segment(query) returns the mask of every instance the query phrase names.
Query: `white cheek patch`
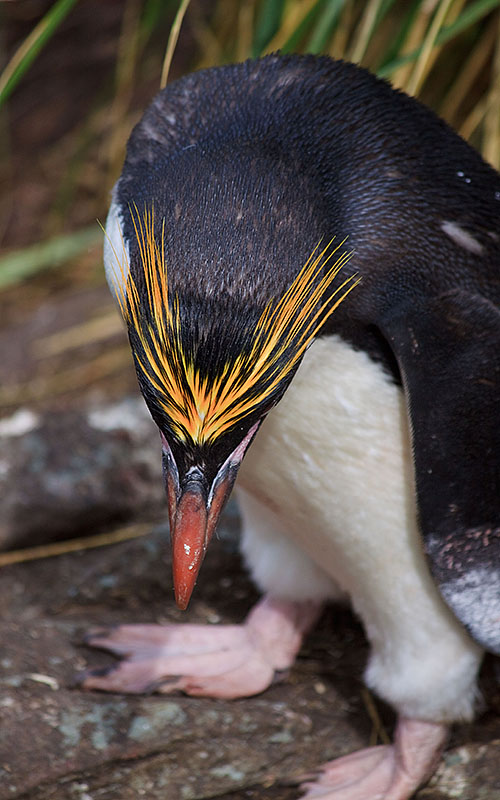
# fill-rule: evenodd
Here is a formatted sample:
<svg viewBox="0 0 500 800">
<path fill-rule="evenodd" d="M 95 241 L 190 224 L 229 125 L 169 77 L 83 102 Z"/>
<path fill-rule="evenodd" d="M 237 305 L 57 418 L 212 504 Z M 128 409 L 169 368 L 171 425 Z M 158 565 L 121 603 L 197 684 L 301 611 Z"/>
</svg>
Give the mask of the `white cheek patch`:
<svg viewBox="0 0 500 800">
<path fill-rule="evenodd" d="M 129 250 L 128 243 L 124 240 L 122 222 L 119 214 L 117 202 L 113 199 L 107 218 L 103 253 L 106 276 L 109 287 L 116 300 L 117 298 L 117 291 L 125 291 L 125 286 L 129 268 Z"/>
<path fill-rule="evenodd" d="M 459 246 L 475 254 L 479 255 L 483 253 L 484 248 L 472 235 L 458 225 L 457 223 L 449 221 L 443 221 L 441 224 L 441 230 L 447 235 Z"/>
</svg>

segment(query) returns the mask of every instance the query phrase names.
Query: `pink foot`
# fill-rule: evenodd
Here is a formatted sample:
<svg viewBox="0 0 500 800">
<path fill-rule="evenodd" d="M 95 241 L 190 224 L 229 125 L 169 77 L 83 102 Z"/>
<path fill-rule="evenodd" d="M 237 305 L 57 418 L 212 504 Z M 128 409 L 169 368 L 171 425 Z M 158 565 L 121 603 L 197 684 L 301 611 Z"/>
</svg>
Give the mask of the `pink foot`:
<svg viewBox="0 0 500 800">
<path fill-rule="evenodd" d="M 218 697 L 227 699 L 250 696 L 262 692 L 276 679 L 276 674 L 291 666 L 300 647 L 303 636 L 313 625 L 319 616 L 320 606 L 311 602 L 303 603 L 282 602 L 265 597 L 254 607 L 243 624 L 214 626 L 189 624 L 177 625 L 124 625 L 113 629 L 92 634 L 87 639 L 88 644 L 124 657 L 119 663 L 103 670 L 94 670 L 85 674 L 81 682 L 84 688 L 129 693 L 157 692 L 167 693 L 179 690 L 191 695 Z"/>
<path fill-rule="evenodd" d="M 432 775 L 438 763 L 447 735 L 447 729 L 445 725 L 404 718 L 400 718 L 396 730 L 395 741 L 393 745 L 375 747 L 362 750 L 328 763 L 321 768 L 321 776 L 313 783 L 304 783 L 301 788 L 306 791 L 303 800 L 313 800 L 318 797 L 324 800 L 408 800 L 420 785 Z"/>
</svg>

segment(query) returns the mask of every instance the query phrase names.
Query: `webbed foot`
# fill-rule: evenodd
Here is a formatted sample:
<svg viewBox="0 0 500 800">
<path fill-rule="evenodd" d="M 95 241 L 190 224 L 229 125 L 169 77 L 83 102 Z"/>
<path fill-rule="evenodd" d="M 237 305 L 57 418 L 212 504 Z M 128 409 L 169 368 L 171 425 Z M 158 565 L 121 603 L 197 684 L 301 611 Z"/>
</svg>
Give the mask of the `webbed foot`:
<svg viewBox="0 0 500 800">
<path fill-rule="evenodd" d="M 323 766 L 317 780 L 303 784 L 301 788 L 306 791 L 302 800 L 313 800 L 317 798 L 324 800 L 408 800 L 422 783 L 432 775 L 440 757 L 447 735 L 447 726 L 440 724 L 405 718 L 400 718 L 397 726 L 394 744 L 368 748 L 330 762 Z"/>
<path fill-rule="evenodd" d="M 163 693 L 181 691 L 190 695 L 207 696 L 230 699 L 255 695 L 263 691 L 291 666 L 300 647 L 303 636 L 313 625 L 321 610 L 319 604 L 278 601 L 267 597 L 259 602 L 241 625 L 122 625 L 108 631 L 99 631 L 90 635 L 85 642 L 91 646 L 107 650 L 123 658 L 117 664 L 105 669 L 90 670 L 79 681 L 84 688 L 127 693 L 140 693 L 156 691 Z"/>
</svg>

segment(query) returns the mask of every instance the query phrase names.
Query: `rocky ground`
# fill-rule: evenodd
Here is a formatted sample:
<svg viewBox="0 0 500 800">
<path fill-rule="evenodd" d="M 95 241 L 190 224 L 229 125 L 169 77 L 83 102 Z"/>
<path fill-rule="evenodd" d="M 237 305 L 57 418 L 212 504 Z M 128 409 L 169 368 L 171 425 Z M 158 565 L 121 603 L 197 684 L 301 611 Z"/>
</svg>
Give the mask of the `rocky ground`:
<svg viewBox="0 0 500 800">
<path fill-rule="evenodd" d="M 359 624 L 346 609 L 328 608 L 286 681 L 276 685 L 259 697 L 230 702 L 174 696 L 128 697 L 85 692 L 73 684 L 76 674 L 87 667 L 109 664 L 111 657 L 81 645 L 84 632 L 92 626 L 125 621 L 239 621 L 256 595 L 241 567 L 234 545 L 237 516 L 233 505 L 225 515 L 221 539 L 212 544 L 190 610 L 182 615 L 172 603 L 166 529 L 159 525 L 149 535 L 116 545 L 5 567 L 0 572 L 1 649 L 0 658 L 0 800 L 130 800 L 142 797 L 187 800 L 214 798 L 229 800 L 291 800 L 299 795 L 295 785 L 300 777 L 325 760 L 371 743 L 376 735 L 377 717 L 389 734 L 394 721 L 390 711 L 368 696 L 362 685 L 362 671 L 367 649 Z M 500 694 L 495 678 L 495 662 L 490 658 L 483 669 L 484 712 L 473 725 L 457 726 L 437 775 L 417 796 L 420 800 L 497 800 L 500 796 Z"/>
</svg>

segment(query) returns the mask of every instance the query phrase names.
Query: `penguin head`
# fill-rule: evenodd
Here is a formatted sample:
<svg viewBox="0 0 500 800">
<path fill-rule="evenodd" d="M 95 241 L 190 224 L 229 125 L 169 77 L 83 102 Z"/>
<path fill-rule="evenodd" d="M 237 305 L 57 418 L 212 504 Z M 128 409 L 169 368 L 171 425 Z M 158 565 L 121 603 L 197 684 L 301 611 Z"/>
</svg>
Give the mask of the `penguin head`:
<svg viewBox="0 0 500 800">
<path fill-rule="evenodd" d="M 263 420 L 284 394 L 306 350 L 333 311 L 357 283 L 355 275 L 334 286 L 334 279 L 349 255 L 339 246 L 316 247 L 283 294 L 263 300 L 260 293 L 253 301 L 247 287 L 243 298 L 214 281 L 212 291 L 200 292 L 186 274 L 183 280 L 171 280 L 165 250 L 164 224 L 155 223 L 154 209 L 130 209 L 135 237 L 125 259 L 115 258 L 119 268 L 111 282 L 127 327 L 140 388 L 160 432 L 163 451 L 163 470 L 168 503 L 173 556 L 173 573 L 176 604 L 183 610 L 188 605 L 206 550 L 237 475 L 240 464 Z"/>
</svg>

